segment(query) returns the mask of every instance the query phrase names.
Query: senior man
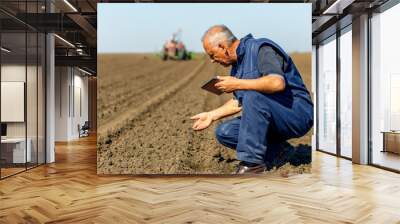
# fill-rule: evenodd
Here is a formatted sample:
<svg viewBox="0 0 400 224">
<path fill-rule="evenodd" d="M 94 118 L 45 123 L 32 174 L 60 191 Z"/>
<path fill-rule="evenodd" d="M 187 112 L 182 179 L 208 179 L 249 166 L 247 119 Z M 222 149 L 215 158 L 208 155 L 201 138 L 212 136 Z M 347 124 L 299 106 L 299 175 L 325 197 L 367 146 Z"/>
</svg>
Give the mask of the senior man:
<svg viewBox="0 0 400 224">
<path fill-rule="evenodd" d="M 313 104 L 310 96 L 295 65 L 292 60 L 279 45 L 268 39 L 264 38 L 256 39 L 250 34 L 238 40 L 225 25 L 216 25 L 207 30 L 202 39 L 204 49 L 209 56 L 212 62 L 216 62 L 226 67 L 231 66 L 231 76 L 217 76 L 221 80 L 214 86 L 227 93 L 233 92 L 234 97 L 215 110 L 198 114 L 192 117 L 195 121 L 193 125 L 193 130 L 201 130 L 206 128 L 214 121 L 227 116 L 242 112 L 241 116 L 225 121 L 216 128 L 216 138 L 223 145 L 236 150 L 237 159 L 241 161 L 235 173 L 237 174 L 258 173 L 270 168 L 268 164 L 283 151 L 286 140 L 303 136 L 308 132 L 313 125 Z"/>
</svg>

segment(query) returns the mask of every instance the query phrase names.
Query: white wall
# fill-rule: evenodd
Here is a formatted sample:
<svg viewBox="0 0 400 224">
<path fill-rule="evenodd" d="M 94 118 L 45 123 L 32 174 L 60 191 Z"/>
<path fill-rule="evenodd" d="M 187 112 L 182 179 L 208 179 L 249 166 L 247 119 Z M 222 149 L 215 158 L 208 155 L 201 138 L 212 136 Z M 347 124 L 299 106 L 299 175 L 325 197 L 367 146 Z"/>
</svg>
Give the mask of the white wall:
<svg viewBox="0 0 400 224">
<path fill-rule="evenodd" d="M 67 141 L 79 138 L 78 128 L 78 124 L 83 125 L 88 119 L 88 78 L 81 72 L 75 68 L 69 67 L 56 67 L 56 79 L 55 86 L 56 84 L 55 99 L 55 129 L 56 127 L 55 138 L 56 141 Z M 82 108 L 79 108 L 80 104 Z"/>
<path fill-rule="evenodd" d="M 13 64 L 15 65 L 2 65 L 1 68 L 1 75 L 2 81 L 21 81 L 25 82 L 25 76 L 26 72 L 25 69 L 26 69 L 25 64 L 23 65 L 17 65 Z M 28 68 L 29 70 L 29 67 Z"/>
<path fill-rule="evenodd" d="M 32 158 L 31 162 L 37 162 L 36 159 L 39 159 L 38 163 L 44 163 L 44 150 L 45 145 L 44 140 L 44 127 L 45 123 L 44 118 L 44 86 L 43 79 L 44 75 L 40 65 L 39 67 L 30 65 L 26 66 L 23 64 L 12 64 L 2 64 L 1 69 L 1 82 L 24 82 L 26 85 L 26 108 L 25 105 L 20 109 L 22 114 L 26 112 L 26 120 L 21 122 L 5 122 L 7 125 L 7 138 L 24 138 L 25 134 L 29 140 Z M 9 107 L 3 107 L 0 109 L 4 112 L 6 110 L 13 110 Z M 2 98 L 7 96 L 2 95 Z M 7 111 L 12 113 L 14 111 Z"/>
<path fill-rule="evenodd" d="M 1 81 L 18 81 L 25 82 L 26 69 L 25 65 L 19 65 L 15 64 L 13 65 L 2 65 L 1 68 Z M 25 122 L 7 122 L 7 137 L 25 137 Z M 8 108 L 1 108 L 1 110 L 5 110 Z"/>
<path fill-rule="evenodd" d="M 55 141 L 67 141 L 68 139 L 69 126 L 68 122 L 69 112 L 69 94 L 68 96 L 70 80 L 69 68 L 65 67 L 56 67 L 55 70 L 55 114 Z"/>
<path fill-rule="evenodd" d="M 1 81 L 6 81 L 4 82 L 11 81 L 26 82 L 25 78 L 26 74 L 26 68 L 28 72 L 28 76 L 30 74 L 36 74 L 36 67 L 31 66 L 25 67 L 25 63 L 24 65 L 12 64 L 5 64 L 1 66 Z M 26 122 L 7 122 L 7 137 L 25 137 L 25 130 Z M 27 95 L 29 97 L 36 97 L 36 91 L 34 92 L 28 92 Z M 32 114 L 28 114 L 28 121 L 34 120 L 29 116 Z M 7 108 L 1 108 L 1 110 L 7 110 Z M 27 126 L 31 128 L 32 125 Z M 31 101 L 27 99 L 29 102 Z M 29 134 L 28 137 L 30 137 Z"/>
<path fill-rule="evenodd" d="M 74 84 L 74 93 L 72 94 L 76 94 L 73 97 L 75 102 L 74 103 L 74 108 L 72 108 L 72 114 L 73 119 L 71 120 L 72 124 L 71 124 L 73 128 L 71 134 L 76 137 L 78 137 L 79 133 L 77 128 L 78 124 L 83 125 L 85 121 L 88 121 L 88 76 L 82 77 L 80 71 L 77 76 L 76 74 L 77 70 L 75 70 L 74 81 L 73 86 Z"/>
</svg>

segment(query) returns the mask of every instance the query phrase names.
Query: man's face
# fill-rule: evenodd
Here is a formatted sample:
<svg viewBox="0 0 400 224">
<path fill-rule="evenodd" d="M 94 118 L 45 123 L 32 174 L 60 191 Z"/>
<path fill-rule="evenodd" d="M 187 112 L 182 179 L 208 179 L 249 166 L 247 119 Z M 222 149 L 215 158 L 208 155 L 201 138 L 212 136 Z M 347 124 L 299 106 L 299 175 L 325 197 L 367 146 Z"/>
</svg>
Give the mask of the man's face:
<svg viewBox="0 0 400 224">
<path fill-rule="evenodd" d="M 211 60 L 214 64 L 216 62 L 218 63 L 225 67 L 227 67 L 234 63 L 232 60 L 228 53 L 227 48 L 221 45 L 219 46 L 214 46 L 209 43 L 207 39 L 203 42 L 203 46 L 206 52 L 209 56 Z"/>
</svg>

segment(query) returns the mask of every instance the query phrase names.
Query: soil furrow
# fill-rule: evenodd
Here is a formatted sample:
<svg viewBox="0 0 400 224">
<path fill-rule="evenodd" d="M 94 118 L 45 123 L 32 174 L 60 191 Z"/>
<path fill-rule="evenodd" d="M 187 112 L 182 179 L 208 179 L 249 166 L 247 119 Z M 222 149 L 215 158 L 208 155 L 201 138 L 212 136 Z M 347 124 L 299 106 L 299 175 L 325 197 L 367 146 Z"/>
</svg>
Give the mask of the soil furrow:
<svg viewBox="0 0 400 224">
<path fill-rule="evenodd" d="M 117 116 L 125 110 L 129 110 L 131 105 L 139 105 L 144 102 L 145 102 L 152 97 L 161 91 L 176 80 L 172 77 L 168 77 L 170 78 L 159 79 L 155 81 L 149 80 L 150 81 L 141 80 L 136 83 L 150 83 L 146 85 L 137 86 L 137 84 L 129 88 L 133 91 L 126 91 L 117 94 L 119 95 L 112 97 L 115 99 L 110 104 L 106 106 L 103 104 L 101 108 L 103 109 L 103 117 L 101 117 L 101 123 L 105 123 L 108 121 L 113 119 L 113 117 Z M 170 71 L 171 74 L 174 71 Z M 144 92 L 145 94 L 140 94 Z M 109 109 L 104 109 L 106 107 Z"/>
<path fill-rule="evenodd" d="M 216 66 L 208 63 L 206 67 L 193 78 L 184 88 L 155 108 L 145 113 L 141 119 L 132 123 L 128 130 L 127 130 L 118 137 L 113 139 L 111 146 L 102 146 L 107 149 L 102 151 L 112 158 L 107 163 L 101 160 L 103 170 L 107 173 L 200 173 L 211 173 L 230 172 L 232 167 L 225 167 L 225 170 L 219 170 L 222 168 L 220 158 L 217 156 L 222 149 L 220 145 L 215 142 L 214 135 L 214 125 L 201 132 L 194 132 L 191 128 L 192 122 L 189 117 L 202 111 L 209 101 L 216 103 L 213 107 L 218 106 L 219 101 L 219 97 L 206 92 L 199 88 L 203 82 L 214 75 L 216 70 Z"/>
<path fill-rule="evenodd" d="M 208 128 L 202 131 L 196 131 L 192 130 L 193 121 L 188 118 L 198 113 L 211 110 L 221 105 L 233 95 L 225 94 L 217 96 L 203 90 L 199 87 L 214 75 L 227 75 L 230 68 L 224 68 L 216 64 L 211 64 L 207 59 L 204 65 L 190 75 L 181 76 L 194 70 L 205 58 L 187 62 L 170 61 L 164 62 L 156 58 L 146 58 L 142 55 L 121 56 L 114 56 L 115 63 L 109 58 L 111 66 L 103 65 L 104 73 L 100 74 L 101 86 L 99 93 L 99 114 L 108 111 L 107 105 L 117 106 L 116 110 L 99 120 L 97 157 L 98 173 L 105 174 L 224 174 L 231 173 L 238 161 L 235 160 L 235 151 L 228 149 L 217 142 L 214 131 L 216 126 L 222 121 L 215 122 Z M 307 69 L 307 64 L 303 63 L 298 66 L 304 76 L 306 86 L 310 81 L 310 73 Z M 303 138 L 290 140 L 297 144 L 310 143 L 311 132 Z M 112 74 L 117 73 L 114 77 L 102 78 L 104 74 Z M 115 101 L 111 101 L 112 97 L 117 97 Z M 134 77 L 130 74 L 134 70 Z M 137 64 L 135 60 L 142 62 Z"/>
<path fill-rule="evenodd" d="M 123 128 L 124 125 L 127 121 L 135 119 L 138 115 L 142 114 L 151 110 L 168 97 L 173 94 L 177 91 L 189 81 L 193 76 L 197 74 L 197 72 L 203 68 L 205 64 L 203 63 L 198 64 L 196 68 L 192 72 L 192 73 L 181 79 L 173 85 L 168 88 L 159 94 L 148 100 L 137 107 L 133 107 L 128 110 L 123 112 L 119 114 L 117 118 L 104 124 L 99 127 L 98 132 L 98 139 L 101 143 L 103 137 L 107 134 L 108 135 L 114 135 L 117 131 L 119 134 L 119 129 Z M 141 94 L 146 94 L 145 92 Z"/>
<path fill-rule="evenodd" d="M 147 92 L 146 94 L 139 94 L 143 91 L 152 87 L 156 88 L 163 84 L 168 84 L 180 78 L 177 78 L 189 71 L 191 67 L 195 65 L 193 62 L 187 64 L 186 63 L 176 64 L 176 67 L 170 65 L 163 65 L 158 67 L 158 74 L 154 74 L 154 69 L 150 65 L 144 72 L 138 71 L 128 73 L 128 77 L 133 76 L 138 79 L 133 81 L 131 80 L 113 80 L 110 84 L 113 88 L 112 90 L 100 89 L 98 94 L 102 96 L 99 101 L 99 108 L 101 112 L 98 117 L 100 125 L 126 109 L 128 104 L 133 102 L 137 104 L 144 102 L 152 96 L 152 95 L 158 91 Z M 176 68 L 183 72 L 176 74 Z M 139 95 L 142 97 L 131 99 L 133 96 L 137 96 Z"/>
</svg>

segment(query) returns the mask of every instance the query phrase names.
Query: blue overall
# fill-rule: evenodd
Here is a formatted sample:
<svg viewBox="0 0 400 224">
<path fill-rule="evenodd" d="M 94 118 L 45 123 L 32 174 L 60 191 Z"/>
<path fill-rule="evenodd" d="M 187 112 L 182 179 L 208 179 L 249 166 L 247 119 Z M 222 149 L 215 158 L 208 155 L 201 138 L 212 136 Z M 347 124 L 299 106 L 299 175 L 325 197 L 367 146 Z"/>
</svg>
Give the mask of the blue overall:
<svg viewBox="0 0 400 224">
<path fill-rule="evenodd" d="M 288 139 L 300 137 L 306 134 L 313 125 L 313 104 L 310 96 L 292 59 L 274 42 L 266 38 L 256 39 L 250 34 L 249 34 L 241 39 L 238 47 L 236 51 L 238 59 L 236 63 L 232 66 L 231 75 L 241 79 L 256 79 L 263 75 L 258 71 L 257 62 L 258 52 L 261 46 L 268 45 L 284 58 L 287 65 L 284 70 L 285 87 L 284 91 L 271 94 L 248 90 L 240 90 L 234 91 L 234 96 L 238 101 L 242 108 L 242 115 L 222 123 L 216 128 L 216 136 L 218 141 L 225 146 L 236 150 L 237 160 L 258 164 L 262 164 L 274 157 L 280 151 L 282 146 Z"/>
</svg>

